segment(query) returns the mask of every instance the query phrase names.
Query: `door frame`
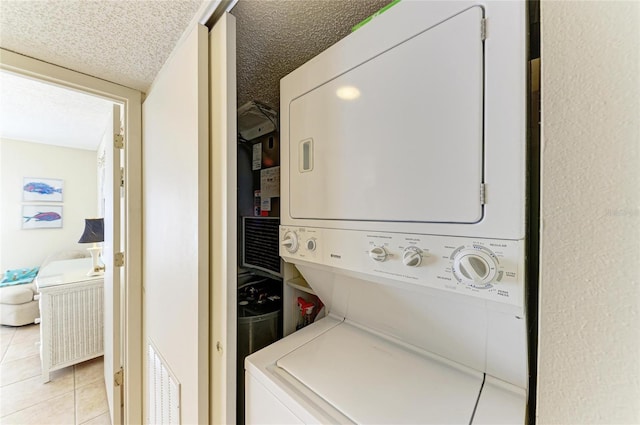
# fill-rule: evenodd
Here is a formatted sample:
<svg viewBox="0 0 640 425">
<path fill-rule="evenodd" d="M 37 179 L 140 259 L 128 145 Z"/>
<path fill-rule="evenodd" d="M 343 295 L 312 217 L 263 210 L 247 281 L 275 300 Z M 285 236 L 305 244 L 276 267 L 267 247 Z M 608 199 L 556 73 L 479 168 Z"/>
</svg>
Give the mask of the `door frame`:
<svg viewBox="0 0 640 425">
<path fill-rule="evenodd" d="M 125 224 L 125 262 L 124 305 L 120 307 L 124 313 L 125 328 L 122 343 L 124 347 L 124 404 L 123 415 L 124 423 L 143 423 L 142 402 L 142 179 L 141 166 L 142 162 L 141 113 L 142 93 L 126 87 L 44 62 L 0 48 L 0 69 L 50 84 L 100 97 L 113 102 L 122 104 L 125 111 L 125 185 L 126 213 Z"/>
</svg>

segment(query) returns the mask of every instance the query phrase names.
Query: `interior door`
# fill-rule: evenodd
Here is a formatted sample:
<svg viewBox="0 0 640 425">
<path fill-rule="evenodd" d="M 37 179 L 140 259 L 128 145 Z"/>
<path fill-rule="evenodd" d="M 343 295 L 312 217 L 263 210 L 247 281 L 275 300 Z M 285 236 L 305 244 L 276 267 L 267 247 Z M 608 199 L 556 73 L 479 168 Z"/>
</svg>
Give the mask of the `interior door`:
<svg viewBox="0 0 640 425">
<path fill-rule="evenodd" d="M 122 367 L 121 338 L 121 285 L 124 267 L 116 267 L 114 261 L 115 253 L 123 252 L 121 235 L 123 207 L 120 191 L 120 175 L 122 163 L 122 156 L 121 149 L 115 148 L 114 135 L 120 134 L 120 106 L 114 104 L 112 122 L 107 130 L 105 152 L 104 207 L 104 244 L 103 257 L 105 265 L 104 284 L 104 375 L 110 415 L 114 425 L 122 423 L 122 385 L 116 385 L 114 376 Z"/>
<path fill-rule="evenodd" d="M 209 396 L 209 175 L 208 70 L 207 28 L 197 24 L 176 48 L 156 79 L 143 105 L 143 292 L 145 369 L 145 422 L 155 424 L 168 423 L 209 424 L 208 408 Z"/>
<path fill-rule="evenodd" d="M 236 72 L 235 17 L 226 12 L 211 30 L 209 42 L 210 53 L 211 151 L 211 198 L 212 294 L 211 302 L 212 310 L 212 374 L 211 413 L 212 423 L 236 423 L 236 383 L 245 376 L 236 376 L 236 353 L 237 243 L 237 169 Z"/>
</svg>

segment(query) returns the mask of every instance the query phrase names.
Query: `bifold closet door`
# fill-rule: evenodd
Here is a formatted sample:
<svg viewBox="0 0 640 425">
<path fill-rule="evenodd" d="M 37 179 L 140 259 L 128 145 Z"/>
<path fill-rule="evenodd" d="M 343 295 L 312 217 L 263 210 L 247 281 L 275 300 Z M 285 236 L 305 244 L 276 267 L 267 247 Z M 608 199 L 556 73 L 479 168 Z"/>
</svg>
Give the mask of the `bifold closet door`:
<svg viewBox="0 0 640 425">
<path fill-rule="evenodd" d="M 208 55 L 207 28 L 198 24 L 175 49 L 153 84 L 143 106 L 143 266 L 144 286 L 143 291 L 145 370 L 145 422 L 157 424 L 164 423 L 209 424 L 209 168 Z"/>
<path fill-rule="evenodd" d="M 245 376 L 236 376 L 236 322 L 237 274 L 237 183 L 236 76 L 235 16 L 225 13 L 212 28 L 209 39 L 210 48 L 211 160 L 211 239 L 212 289 L 211 306 L 212 310 L 211 393 L 211 423 L 236 423 L 236 383 Z"/>
</svg>

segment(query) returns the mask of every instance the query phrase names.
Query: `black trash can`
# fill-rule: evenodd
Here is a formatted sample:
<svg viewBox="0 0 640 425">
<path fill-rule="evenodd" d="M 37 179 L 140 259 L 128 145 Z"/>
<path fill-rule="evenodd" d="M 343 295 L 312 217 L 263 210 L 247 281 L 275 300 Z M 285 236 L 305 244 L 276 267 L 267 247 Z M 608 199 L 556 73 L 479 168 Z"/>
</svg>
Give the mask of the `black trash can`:
<svg viewBox="0 0 640 425">
<path fill-rule="evenodd" d="M 237 424 L 244 424 L 244 360 L 246 356 L 274 342 L 282 337 L 282 280 L 275 279 L 254 275 L 238 277 L 237 334 Z"/>
</svg>

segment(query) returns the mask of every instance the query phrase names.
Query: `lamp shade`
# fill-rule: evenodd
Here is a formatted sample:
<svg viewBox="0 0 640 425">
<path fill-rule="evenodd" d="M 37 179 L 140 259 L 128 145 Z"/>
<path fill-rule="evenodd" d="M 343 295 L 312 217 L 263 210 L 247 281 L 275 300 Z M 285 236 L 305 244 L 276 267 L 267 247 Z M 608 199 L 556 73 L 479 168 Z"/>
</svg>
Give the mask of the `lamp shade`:
<svg viewBox="0 0 640 425">
<path fill-rule="evenodd" d="M 95 219 L 85 219 L 85 228 L 83 234 L 77 243 L 95 243 L 104 241 L 104 222 L 103 218 L 97 218 Z"/>
</svg>

